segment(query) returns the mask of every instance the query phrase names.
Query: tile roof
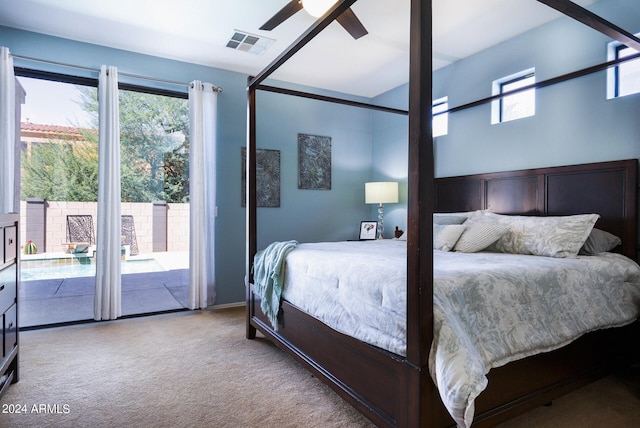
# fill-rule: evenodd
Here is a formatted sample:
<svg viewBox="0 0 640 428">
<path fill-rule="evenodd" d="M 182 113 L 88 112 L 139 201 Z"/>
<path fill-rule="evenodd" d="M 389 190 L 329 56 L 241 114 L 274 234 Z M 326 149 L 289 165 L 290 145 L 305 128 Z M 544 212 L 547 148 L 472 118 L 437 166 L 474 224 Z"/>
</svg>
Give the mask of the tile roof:
<svg viewBox="0 0 640 428">
<path fill-rule="evenodd" d="M 74 139 L 79 140 L 84 139 L 82 131 L 97 132 L 96 130 L 91 130 L 68 126 L 43 124 L 39 124 L 28 122 L 21 122 L 21 135 L 25 136 L 46 138 L 69 139 Z"/>
</svg>

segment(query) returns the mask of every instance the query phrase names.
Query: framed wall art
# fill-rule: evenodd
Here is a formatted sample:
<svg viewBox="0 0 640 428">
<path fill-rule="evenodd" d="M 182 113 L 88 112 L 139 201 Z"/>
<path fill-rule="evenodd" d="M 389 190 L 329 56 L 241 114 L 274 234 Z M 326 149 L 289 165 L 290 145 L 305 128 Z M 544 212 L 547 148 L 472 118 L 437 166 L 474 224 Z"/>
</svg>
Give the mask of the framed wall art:
<svg viewBox="0 0 640 428">
<path fill-rule="evenodd" d="M 331 190 L 331 137 L 303 134 L 298 134 L 298 189 L 327 190 Z"/>
<path fill-rule="evenodd" d="M 257 207 L 280 207 L 280 151 L 269 149 L 256 149 L 256 166 L 257 168 L 256 175 L 257 184 L 256 188 L 257 198 Z M 246 147 L 242 147 L 242 207 L 246 207 Z"/>
</svg>

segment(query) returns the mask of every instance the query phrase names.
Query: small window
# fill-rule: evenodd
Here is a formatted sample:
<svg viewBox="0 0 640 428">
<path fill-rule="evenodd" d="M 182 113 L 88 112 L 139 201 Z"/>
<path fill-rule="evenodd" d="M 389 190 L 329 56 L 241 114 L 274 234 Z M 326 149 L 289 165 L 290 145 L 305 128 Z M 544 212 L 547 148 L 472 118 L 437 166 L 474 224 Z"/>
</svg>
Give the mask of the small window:
<svg viewBox="0 0 640 428">
<path fill-rule="evenodd" d="M 607 70 L 607 99 L 616 98 L 640 92 L 640 60 L 636 59 L 623 62 Z M 608 47 L 608 60 L 612 61 L 638 54 L 636 50 L 618 42 L 611 42 Z"/>
<path fill-rule="evenodd" d="M 500 98 L 492 103 L 492 124 L 500 123 L 535 115 L 535 89 L 531 89 L 522 91 L 506 96 Z M 535 69 L 529 69 L 494 81 L 493 84 L 493 95 L 504 94 L 513 91 L 535 84 Z"/>
<path fill-rule="evenodd" d="M 433 101 L 432 107 L 432 129 L 433 137 L 447 135 L 448 131 L 448 97 L 444 97 Z"/>
</svg>

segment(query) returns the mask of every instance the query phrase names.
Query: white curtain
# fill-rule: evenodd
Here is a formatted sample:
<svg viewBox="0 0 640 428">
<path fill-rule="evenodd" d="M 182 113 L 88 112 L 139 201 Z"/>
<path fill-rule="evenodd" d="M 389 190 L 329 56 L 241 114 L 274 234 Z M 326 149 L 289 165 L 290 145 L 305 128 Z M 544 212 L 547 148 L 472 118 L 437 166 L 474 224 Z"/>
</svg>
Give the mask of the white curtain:
<svg viewBox="0 0 640 428">
<path fill-rule="evenodd" d="M 190 189 L 190 251 L 189 255 L 190 269 L 189 294 L 189 309 L 195 309 L 204 308 L 215 301 L 215 253 L 216 175 L 216 150 L 217 92 L 212 84 L 193 81 L 189 90 L 190 132 L 190 155 L 189 159 Z"/>
<path fill-rule="evenodd" d="M 121 201 L 120 178 L 120 135 L 118 93 L 118 81 L 117 68 L 102 66 L 100 71 L 98 92 L 99 112 L 98 200 L 96 248 L 96 283 L 94 301 L 94 320 L 100 320 L 115 319 L 121 315 Z"/>
<path fill-rule="evenodd" d="M 9 49 L 5 47 L 0 47 L 0 213 L 16 212 L 18 207 L 14 207 L 15 149 L 15 80 L 13 64 L 13 60 L 9 53 Z"/>
</svg>

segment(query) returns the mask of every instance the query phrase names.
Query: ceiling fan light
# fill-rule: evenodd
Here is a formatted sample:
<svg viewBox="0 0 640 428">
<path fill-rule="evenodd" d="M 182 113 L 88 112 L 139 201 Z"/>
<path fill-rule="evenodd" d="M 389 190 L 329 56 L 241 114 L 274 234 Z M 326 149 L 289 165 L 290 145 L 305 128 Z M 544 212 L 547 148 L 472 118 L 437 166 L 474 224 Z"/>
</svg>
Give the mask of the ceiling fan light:
<svg viewBox="0 0 640 428">
<path fill-rule="evenodd" d="M 303 9 L 312 16 L 318 18 L 324 15 L 338 0 L 302 0 Z"/>
</svg>

